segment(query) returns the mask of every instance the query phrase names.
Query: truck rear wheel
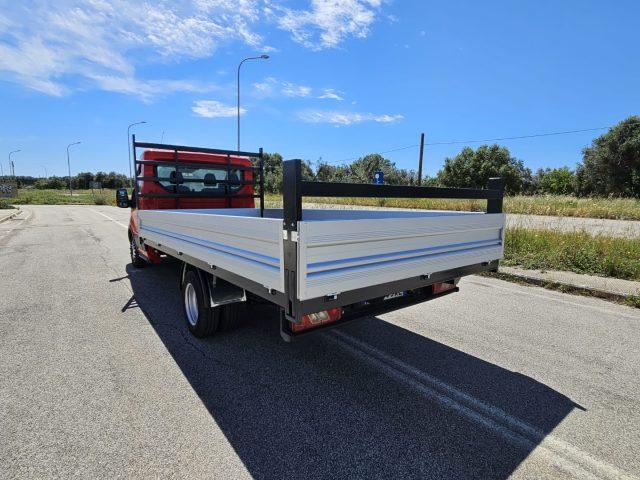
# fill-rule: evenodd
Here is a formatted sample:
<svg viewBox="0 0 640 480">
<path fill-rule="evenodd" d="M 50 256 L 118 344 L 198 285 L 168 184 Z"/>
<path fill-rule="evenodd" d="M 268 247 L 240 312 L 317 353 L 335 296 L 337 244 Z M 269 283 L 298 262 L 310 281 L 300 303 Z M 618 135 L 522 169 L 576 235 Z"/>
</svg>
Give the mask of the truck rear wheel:
<svg viewBox="0 0 640 480">
<path fill-rule="evenodd" d="M 206 288 L 202 283 L 200 276 L 193 270 L 188 270 L 184 275 L 182 286 L 182 295 L 184 311 L 187 325 L 190 332 L 195 336 L 199 338 L 203 338 L 212 335 L 218 327 L 220 316 L 220 309 L 210 307 Z"/>
<path fill-rule="evenodd" d="M 131 262 L 134 267 L 139 268 L 144 267 L 146 263 L 144 259 L 141 255 L 137 247 L 135 239 L 131 233 L 129 233 L 130 248 L 130 252 Z"/>
</svg>

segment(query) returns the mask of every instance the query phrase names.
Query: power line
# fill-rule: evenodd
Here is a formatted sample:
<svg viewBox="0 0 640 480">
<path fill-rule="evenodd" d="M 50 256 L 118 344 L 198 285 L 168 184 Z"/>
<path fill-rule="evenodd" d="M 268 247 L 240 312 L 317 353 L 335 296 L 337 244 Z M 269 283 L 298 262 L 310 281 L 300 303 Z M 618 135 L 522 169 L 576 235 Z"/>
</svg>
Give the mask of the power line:
<svg viewBox="0 0 640 480">
<path fill-rule="evenodd" d="M 599 127 L 583 129 L 572 130 L 552 132 L 517 136 L 503 137 L 484 139 L 477 139 L 458 141 L 449 141 L 425 143 L 425 146 L 455 145 L 459 144 L 482 143 L 499 141 L 525 139 L 571 134 L 587 132 L 603 130 L 611 128 L 609 125 L 605 127 Z M 395 152 L 419 147 L 419 144 L 414 144 L 401 147 L 398 147 L 377 153 L 383 154 Z M 323 161 L 323 163 L 334 164 L 340 164 L 361 158 L 357 156 L 335 161 Z"/>
</svg>

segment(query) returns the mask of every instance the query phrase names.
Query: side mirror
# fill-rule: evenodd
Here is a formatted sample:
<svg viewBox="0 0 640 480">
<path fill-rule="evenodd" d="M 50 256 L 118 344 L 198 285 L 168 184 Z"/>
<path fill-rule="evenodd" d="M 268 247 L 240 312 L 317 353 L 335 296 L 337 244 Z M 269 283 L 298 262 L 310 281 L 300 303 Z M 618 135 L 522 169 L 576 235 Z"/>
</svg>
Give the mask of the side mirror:
<svg viewBox="0 0 640 480">
<path fill-rule="evenodd" d="M 128 208 L 132 206 L 131 202 L 128 196 L 128 194 L 126 188 L 121 188 L 116 190 L 116 203 L 118 207 L 123 208 Z"/>
</svg>

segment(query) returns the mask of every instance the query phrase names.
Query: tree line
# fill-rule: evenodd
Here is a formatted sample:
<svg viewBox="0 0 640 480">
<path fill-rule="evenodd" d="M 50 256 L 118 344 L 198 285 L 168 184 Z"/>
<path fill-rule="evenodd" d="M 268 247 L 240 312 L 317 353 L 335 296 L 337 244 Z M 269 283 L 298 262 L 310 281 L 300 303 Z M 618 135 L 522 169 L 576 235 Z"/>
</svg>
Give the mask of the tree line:
<svg viewBox="0 0 640 480">
<path fill-rule="evenodd" d="M 91 189 L 91 182 L 101 182 L 102 188 L 111 189 L 115 189 L 125 187 L 129 185 L 129 181 L 127 176 L 116 172 L 99 172 L 95 173 L 89 172 L 81 172 L 76 175 L 71 177 L 71 185 L 73 189 Z M 57 176 L 53 176 L 45 178 L 41 178 L 29 176 L 17 176 L 16 178 L 19 188 L 54 189 L 64 189 L 69 188 L 69 177 L 65 176 L 61 177 Z M 11 177 L 4 177 L 8 179 Z"/>
<path fill-rule="evenodd" d="M 511 155 L 508 148 L 500 145 L 483 145 L 475 149 L 466 147 L 454 157 L 445 158 L 444 166 L 435 176 L 423 178 L 423 185 L 469 188 L 484 188 L 491 177 L 501 177 L 505 179 L 506 193 L 510 195 L 519 194 L 528 195 L 541 194 L 589 196 L 640 197 L 640 116 L 631 116 L 610 129 L 604 134 L 594 139 L 589 147 L 584 148 L 582 162 L 573 170 L 567 167 L 539 169 L 534 173 L 520 160 Z M 375 171 L 383 171 L 385 183 L 396 185 L 417 185 L 417 173 L 413 170 L 398 168 L 395 163 L 379 154 L 375 153 L 362 157 L 347 165 L 334 165 L 319 161 L 315 170 L 308 161 L 303 162 L 303 177 L 319 181 L 358 183 L 371 183 Z M 271 193 L 278 193 L 281 187 L 282 175 L 282 158 L 279 153 L 265 154 L 265 190 Z"/>
</svg>

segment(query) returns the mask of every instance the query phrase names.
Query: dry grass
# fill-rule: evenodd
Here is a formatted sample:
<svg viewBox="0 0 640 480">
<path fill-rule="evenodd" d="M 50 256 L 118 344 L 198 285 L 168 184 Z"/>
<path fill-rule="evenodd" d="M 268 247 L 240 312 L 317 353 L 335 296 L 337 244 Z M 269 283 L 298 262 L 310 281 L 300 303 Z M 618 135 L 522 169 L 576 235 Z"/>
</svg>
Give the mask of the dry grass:
<svg viewBox="0 0 640 480">
<path fill-rule="evenodd" d="M 516 196 L 505 198 L 504 211 L 508 213 L 539 215 L 565 216 L 591 218 L 632 220 L 640 220 L 640 199 L 588 198 L 579 198 L 568 196 Z M 474 200 L 418 199 L 387 199 L 353 198 L 310 197 L 305 198 L 305 202 L 316 203 L 399 208 L 468 211 L 484 211 L 486 207 L 486 201 Z M 281 202 L 281 197 L 277 195 L 268 195 L 267 200 L 274 204 Z"/>
</svg>

